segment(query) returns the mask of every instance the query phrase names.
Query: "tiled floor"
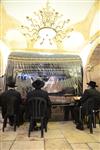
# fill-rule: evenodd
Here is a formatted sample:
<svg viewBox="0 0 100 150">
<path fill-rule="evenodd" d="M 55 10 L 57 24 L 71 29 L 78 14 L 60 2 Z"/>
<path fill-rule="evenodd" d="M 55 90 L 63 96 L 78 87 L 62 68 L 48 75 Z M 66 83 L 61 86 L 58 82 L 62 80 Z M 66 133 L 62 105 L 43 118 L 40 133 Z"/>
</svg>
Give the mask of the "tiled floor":
<svg viewBox="0 0 100 150">
<path fill-rule="evenodd" d="M 1 130 L 0 139 L 0 150 L 99 150 L 100 148 L 100 129 L 98 125 L 96 129 L 94 129 L 94 133 L 92 134 L 91 135 L 88 129 L 83 130 L 85 131 L 80 131 L 75 128 L 75 124 L 71 121 L 67 121 L 65 122 L 49 122 L 48 126 L 48 130 L 47 133 L 44 134 L 44 138 L 41 138 L 40 135 L 40 131 L 36 131 L 32 132 L 31 136 L 29 139 L 27 135 L 28 133 L 28 128 L 29 124 L 27 123 L 26 123 L 18 128 L 16 132 L 13 131 L 13 128 L 8 125 L 4 133 L 1 131 L 2 123 L 0 123 L 0 132 Z"/>
<path fill-rule="evenodd" d="M 12 128 L 8 125 L 4 133 L 1 131 L 2 123 L 0 123 L 0 132 L 1 130 L 0 139 L 0 150 L 99 150 L 100 148 L 100 129 L 98 125 L 96 129 L 94 129 L 94 133 L 92 134 L 91 135 L 88 129 L 83 130 L 85 131 L 80 131 L 75 128 L 75 124 L 71 121 L 68 121 L 64 122 L 49 122 L 48 126 L 48 130 L 47 133 L 44 133 L 44 138 L 41 138 L 40 135 L 40 131 L 35 131 L 31 133 L 31 137 L 29 139 L 28 136 L 28 128 L 29 124 L 27 123 L 26 123 L 22 126 L 19 127 L 15 133 Z"/>
</svg>

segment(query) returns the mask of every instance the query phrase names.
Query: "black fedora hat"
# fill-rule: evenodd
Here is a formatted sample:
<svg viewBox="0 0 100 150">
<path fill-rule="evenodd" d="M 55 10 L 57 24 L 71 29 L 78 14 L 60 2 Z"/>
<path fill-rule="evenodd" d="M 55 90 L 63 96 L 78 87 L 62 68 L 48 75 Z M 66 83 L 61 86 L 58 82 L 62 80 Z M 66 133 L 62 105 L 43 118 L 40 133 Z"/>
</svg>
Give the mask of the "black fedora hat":
<svg viewBox="0 0 100 150">
<path fill-rule="evenodd" d="M 8 86 L 13 88 L 16 87 L 18 86 L 16 86 L 14 81 L 11 81 L 7 83 L 7 87 Z"/>
<path fill-rule="evenodd" d="M 43 87 L 45 83 L 42 81 L 38 79 L 36 80 L 32 83 L 32 86 L 35 88 L 42 88 Z"/>
<path fill-rule="evenodd" d="M 93 81 L 89 81 L 91 82 L 87 83 L 89 86 L 94 87 L 99 87 L 95 84 L 97 83 Z"/>
</svg>

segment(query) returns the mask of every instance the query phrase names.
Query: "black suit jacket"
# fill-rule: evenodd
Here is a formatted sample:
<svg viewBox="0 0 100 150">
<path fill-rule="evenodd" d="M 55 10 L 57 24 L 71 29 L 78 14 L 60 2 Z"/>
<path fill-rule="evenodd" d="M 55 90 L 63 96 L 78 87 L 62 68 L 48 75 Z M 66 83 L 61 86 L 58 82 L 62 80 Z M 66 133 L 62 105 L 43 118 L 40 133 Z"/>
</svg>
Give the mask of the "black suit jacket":
<svg viewBox="0 0 100 150">
<path fill-rule="evenodd" d="M 48 108 L 49 107 L 51 106 L 51 102 L 47 92 L 41 89 L 36 89 L 32 91 L 27 94 L 27 99 L 29 99 L 31 97 L 42 97 L 46 100 Z"/>
<path fill-rule="evenodd" d="M 14 89 L 9 89 L 11 90 L 8 90 L 2 93 L 1 96 L 1 101 L 2 113 L 3 119 L 5 115 L 7 112 L 7 108 L 9 104 L 9 107 L 9 111 L 13 109 L 14 108 L 10 108 L 11 107 L 12 107 L 11 103 L 13 103 L 9 100 L 13 97 L 17 98 L 16 99 L 16 112 L 20 111 L 19 110 L 19 109 L 21 102 L 21 96 L 19 92 Z"/>
<path fill-rule="evenodd" d="M 82 106 L 83 105 L 87 107 L 90 107 L 90 109 L 94 107 L 96 107 L 100 108 L 100 92 L 95 89 L 91 89 L 93 88 L 89 89 L 86 89 L 83 94 L 80 100 Z"/>
<path fill-rule="evenodd" d="M 47 106 L 47 117 L 50 118 L 51 114 L 51 102 L 47 92 L 41 89 L 36 89 L 32 91 L 27 94 L 27 101 L 32 97 L 42 97 L 46 100 Z"/>
</svg>

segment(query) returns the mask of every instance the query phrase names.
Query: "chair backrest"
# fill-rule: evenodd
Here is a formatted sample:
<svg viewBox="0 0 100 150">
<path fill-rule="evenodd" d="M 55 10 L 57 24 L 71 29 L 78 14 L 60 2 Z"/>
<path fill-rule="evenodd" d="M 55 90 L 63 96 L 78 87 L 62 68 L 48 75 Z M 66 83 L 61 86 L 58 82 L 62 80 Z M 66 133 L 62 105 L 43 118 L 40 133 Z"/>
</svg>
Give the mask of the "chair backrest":
<svg viewBox="0 0 100 150">
<path fill-rule="evenodd" d="M 100 99 L 95 99 L 94 106 L 94 110 L 96 110 L 100 109 Z"/>
<path fill-rule="evenodd" d="M 88 108 L 88 112 L 92 112 L 92 110 L 96 110 L 100 109 L 100 99 L 96 98 L 90 98 L 89 100 L 88 98 L 87 104 Z"/>
<path fill-rule="evenodd" d="M 11 116 L 12 115 L 17 114 L 19 111 L 19 104 L 16 96 L 10 95 L 12 96 L 9 96 L 8 100 L 7 98 L 7 114 Z"/>
<path fill-rule="evenodd" d="M 34 118 L 38 118 L 45 117 L 46 116 L 47 106 L 46 100 L 42 97 L 32 97 L 28 100 L 29 112 L 30 116 L 32 116 Z"/>
</svg>

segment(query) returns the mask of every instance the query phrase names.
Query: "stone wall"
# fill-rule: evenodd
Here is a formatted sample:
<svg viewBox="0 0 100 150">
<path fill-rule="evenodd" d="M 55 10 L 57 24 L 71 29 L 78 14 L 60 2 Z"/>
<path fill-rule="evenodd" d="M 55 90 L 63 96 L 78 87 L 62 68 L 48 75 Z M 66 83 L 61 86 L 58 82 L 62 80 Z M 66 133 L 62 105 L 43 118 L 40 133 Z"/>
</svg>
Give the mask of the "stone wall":
<svg viewBox="0 0 100 150">
<path fill-rule="evenodd" d="M 93 69 L 91 69 L 90 74 L 90 79 L 96 82 L 98 86 L 97 90 L 98 89 L 100 92 L 100 62 L 99 64 L 93 67 Z"/>
</svg>

